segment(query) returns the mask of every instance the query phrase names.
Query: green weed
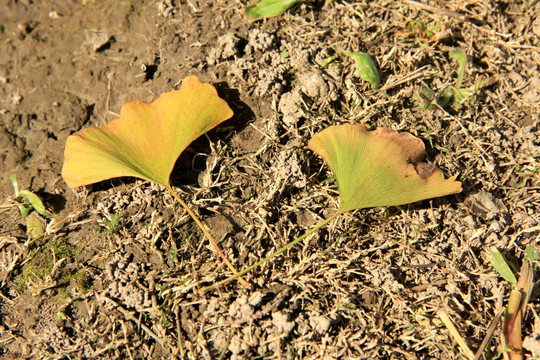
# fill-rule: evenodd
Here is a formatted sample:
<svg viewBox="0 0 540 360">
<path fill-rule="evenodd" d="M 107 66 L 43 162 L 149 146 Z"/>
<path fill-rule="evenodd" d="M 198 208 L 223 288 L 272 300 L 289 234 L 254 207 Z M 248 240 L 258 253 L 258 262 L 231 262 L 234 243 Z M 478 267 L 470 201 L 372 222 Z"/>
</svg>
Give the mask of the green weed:
<svg viewBox="0 0 540 360">
<path fill-rule="evenodd" d="M 107 229 L 96 236 L 101 237 L 113 233 L 115 229 L 117 222 L 120 218 L 120 216 L 118 212 L 116 212 L 112 219 L 110 221 L 98 222 L 99 225 L 106 228 Z"/>
<path fill-rule="evenodd" d="M 440 23 L 427 23 L 420 21 L 411 21 L 408 22 L 404 31 L 400 32 L 400 34 L 397 38 L 398 41 L 409 43 L 413 43 L 423 48 L 427 47 L 429 41 L 436 33 L 440 31 Z"/>
<path fill-rule="evenodd" d="M 466 54 L 460 49 L 454 49 L 449 52 L 450 57 L 458 61 L 458 72 L 456 81 L 453 86 L 445 87 L 440 91 L 436 91 L 430 88 L 423 86 L 420 88 L 420 92 L 413 95 L 413 99 L 417 101 L 420 108 L 424 110 L 428 109 L 433 110 L 437 108 L 442 108 L 448 105 L 456 109 L 460 109 L 462 106 L 470 103 L 473 97 L 483 85 L 483 81 L 479 81 L 475 84 L 467 88 L 462 87 L 465 74 L 465 71 L 468 60 Z"/>
<path fill-rule="evenodd" d="M 77 257 L 79 253 L 79 249 L 75 246 L 69 243 L 66 239 L 61 238 L 56 240 L 47 242 L 38 247 L 34 250 L 30 252 L 25 263 L 22 265 L 21 274 L 16 281 L 17 286 L 20 291 L 23 291 L 27 289 L 29 280 L 36 282 L 43 282 L 47 276 L 51 274 L 56 262 L 62 259 L 69 259 Z M 69 277 L 67 273 L 60 277 L 60 283 L 67 286 L 72 278 Z M 66 276 L 69 278 L 62 278 Z"/>
</svg>

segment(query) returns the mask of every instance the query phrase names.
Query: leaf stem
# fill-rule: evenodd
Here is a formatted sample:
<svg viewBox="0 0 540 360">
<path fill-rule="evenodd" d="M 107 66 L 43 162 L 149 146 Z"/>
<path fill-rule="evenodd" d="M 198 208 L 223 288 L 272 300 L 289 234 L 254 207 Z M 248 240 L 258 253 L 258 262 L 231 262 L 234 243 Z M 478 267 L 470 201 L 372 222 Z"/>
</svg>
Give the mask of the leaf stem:
<svg viewBox="0 0 540 360">
<path fill-rule="evenodd" d="M 200 291 L 203 293 L 214 288 L 218 287 L 239 277 L 244 275 L 250 271 L 263 264 L 286 251 L 295 245 L 320 229 L 325 226 L 339 215 L 342 213 L 338 211 L 326 219 L 321 222 L 311 229 L 302 235 L 263 259 L 246 268 L 238 273 L 224 280 L 218 282 L 210 286 L 204 288 Z"/>
<path fill-rule="evenodd" d="M 454 49 L 450 51 L 450 57 L 454 58 L 455 59 L 459 62 L 458 73 L 456 82 L 455 87 L 457 90 L 461 89 L 461 88 L 465 73 L 465 69 L 468 60 L 466 55 L 462 50 L 458 48 L 459 49 Z"/>
<path fill-rule="evenodd" d="M 173 196 L 182 206 L 188 213 L 209 240 L 215 251 L 222 259 L 232 272 L 234 274 L 233 278 L 238 280 L 244 288 L 249 288 L 251 287 L 249 283 L 241 277 L 244 274 L 239 274 L 233 264 L 227 259 L 225 255 L 221 250 L 215 240 L 206 228 L 195 214 L 170 186 L 170 184 L 167 184 L 166 187 L 171 193 Z"/>
</svg>

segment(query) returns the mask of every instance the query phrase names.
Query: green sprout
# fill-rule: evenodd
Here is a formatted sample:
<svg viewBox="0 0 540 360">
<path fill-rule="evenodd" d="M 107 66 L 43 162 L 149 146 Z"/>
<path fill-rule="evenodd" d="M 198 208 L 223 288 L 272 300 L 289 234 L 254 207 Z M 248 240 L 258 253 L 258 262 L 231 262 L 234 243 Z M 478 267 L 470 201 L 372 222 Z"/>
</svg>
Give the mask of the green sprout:
<svg viewBox="0 0 540 360">
<path fill-rule="evenodd" d="M 19 210 L 20 214 L 26 219 L 26 224 L 27 232 L 33 239 L 37 239 L 41 237 L 45 234 L 45 222 L 43 218 L 47 218 L 51 217 L 51 213 L 46 208 L 39 196 L 28 190 L 20 190 L 17 179 L 15 175 L 10 175 L 9 178 L 14 189 L 15 196 L 13 204 L 2 205 L 2 208 L 12 208 L 16 206 Z"/>
<path fill-rule="evenodd" d="M 120 216 L 118 212 L 116 212 L 112 219 L 109 221 L 102 222 L 98 222 L 99 225 L 104 227 L 107 229 L 96 236 L 101 237 L 113 233 L 116 226 L 118 219 L 119 221 Z"/>
<path fill-rule="evenodd" d="M 495 269 L 499 274 L 502 277 L 509 283 L 514 287 L 518 282 L 514 274 L 506 261 L 501 253 L 496 249 L 492 249 L 491 254 L 490 261 Z"/>
<path fill-rule="evenodd" d="M 537 249 L 532 246 L 527 247 L 520 271 L 520 276 L 518 281 L 503 257 L 497 249 L 492 249 L 490 260 L 496 271 L 507 281 L 513 286 L 509 296 L 507 307 L 505 311 L 500 339 L 500 345 L 499 349 L 500 353 L 506 353 L 505 358 L 514 359 L 522 359 L 522 322 L 525 317 L 528 303 L 534 286 L 534 274 L 533 263 L 537 263 L 539 258 Z"/>
<path fill-rule="evenodd" d="M 454 86 L 445 87 L 442 91 L 437 92 L 429 88 L 422 86 L 419 93 L 413 95 L 413 99 L 417 100 L 420 108 L 424 110 L 428 109 L 433 110 L 439 107 L 444 107 L 449 104 L 456 109 L 460 109 L 464 104 L 469 103 L 473 95 L 483 86 L 483 82 L 481 80 L 471 87 L 465 88 L 463 86 L 463 82 L 465 74 L 465 71 L 468 60 L 466 54 L 460 49 L 454 49 L 449 52 L 450 57 L 458 61 L 458 72 L 456 81 Z"/>
<path fill-rule="evenodd" d="M 44 217 L 49 217 L 50 213 L 46 209 L 42 201 L 39 196 L 32 192 L 28 190 L 19 190 L 18 182 L 15 175 L 10 175 L 9 178 L 13 186 L 15 194 L 15 199 L 18 203 L 17 205 L 22 216 L 27 217 L 32 210 L 34 210 Z"/>
<path fill-rule="evenodd" d="M 326 67 L 334 61 L 336 57 L 336 55 L 333 55 L 328 57 L 321 63 L 321 67 L 323 68 Z"/>
</svg>

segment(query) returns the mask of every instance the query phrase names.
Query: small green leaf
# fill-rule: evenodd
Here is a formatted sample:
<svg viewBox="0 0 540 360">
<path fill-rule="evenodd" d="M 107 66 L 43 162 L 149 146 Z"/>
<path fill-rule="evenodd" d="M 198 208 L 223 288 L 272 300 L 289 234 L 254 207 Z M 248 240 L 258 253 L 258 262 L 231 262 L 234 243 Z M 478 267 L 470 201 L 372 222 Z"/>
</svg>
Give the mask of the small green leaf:
<svg viewBox="0 0 540 360">
<path fill-rule="evenodd" d="M 424 110 L 429 109 L 435 109 L 436 107 L 433 103 L 435 102 L 437 93 L 431 89 L 424 86 L 422 86 L 420 90 L 420 93 L 416 94 L 418 93 L 413 94 L 413 99 L 418 101 L 418 104 L 420 108 Z"/>
<path fill-rule="evenodd" d="M 15 195 L 18 201 L 21 201 L 20 197 L 24 197 L 29 201 L 30 205 L 24 204 L 18 204 L 18 207 L 22 216 L 25 217 L 34 209 L 38 212 L 44 216 L 48 217 L 49 215 L 43 204 L 37 195 L 27 190 L 19 190 L 18 182 L 15 175 L 10 175 L 9 178 L 12 184 L 14 189 Z"/>
<path fill-rule="evenodd" d="M 32 210 L 33 208 L 30 206 L 18 205 L 20 212 L 23 217 L 27 217 Z"/>
<path fill-rule="evenodd" d="M 356 61 L 357 67 L 358 72 L 361 79 L 370 83 L 373 90 L 376 90 L 380 85 L 380 76 L 375 62 L 372 57 L 368 54 L 363 52 L 356 53 L 350 52 L 343 53 Z"/>
<path fill-rule="evenodd" d="M 50 214 L 49 214 L 40 198 L 35 194 L 27 190 L 20 190 L 18 195 L 25 197 L 29 202 L 33 208 L 34 209 L 40 214 L 48 218 Z"/>
<path fill-rule="evenodd" d="M 422 95 L 431 100 L 432 100 L 435 98 L 436 94 L 437 93 L 433 90 L 424 86 L 422 86 L 421 89 L 421 95 Z"/>
<path fill-rule="evenodd" d="M 322 61 L 321 67 L 324 67 L 323 68 L 327 66 L 331 63 L 333 62 L 336 57 L 336 55 L 335 55 L 327 57 L 323 62 Z"/>
<path fill-rule="evenodd" d="M 117 211 L 113 217 L 113 219 L 107 222 L 100 223 L 100 225 L 104 225 L 107 229 L 96 236 L 101 237 L 105 235 L 113 233 L 114 230 L 116 226 L 117 221 L 119 220 L 120 216 L 118 212 Z"/>
<path fill-rule="evenodd" d="M 27 234 L 30 234 L 33 239 L 37 239 L 41 237 L 44 233 L 45 231 L 43 221 L 34 213 L 26 217 L 26 220 Z"/>
<path fill-rule="evenodd" d="M 281 52 L 280 56 L 283 58 L 288 58 L 290 55 L 289 51 L 285 50 L 286 51 Z"/>
<path fill-rule="evenodd" d="M 525 254 L 524 258 L 538 261 L 539 259 L 539 254 L 538 249 L 534 246 L 529 245 L 525 250 Z"/>
<path fill-rule="evenodd" d="M 449 52 L 449 56 L 459 61 L 460 63 L 461 64 L 467 62 L 467 57 L 465 53 L 459 48 L 455 48 L 457 49 L 453 49 Z"/>
<path fill-rule="evenodd" d="M 514 285 L 518 282 L 516 278 L 503 256 L 497 249 L 491 249 L 491 256 L 490 261 L 495 269 L 500 275 L 502 277 L 512 285 Z"/>
<path fill-rule="evenodd" d="M 284 12 L 295 4 L 301 0 L 260 0 L 257 5 L 251 6 L 246 7 L 246 14 L 254 19 L 258 19 L 266 17 L 270 17 L 282 14 Z"/>
<path fill-rule="evenodd" d="M 455 93 L 452 87 L 446 87 L 440 94 L 437 100 L 438 105 L 442 107 L 443 107 L 447 105 L 453 100 L 455 101 L 455 97 L 454 95 Z"/>
</svg>

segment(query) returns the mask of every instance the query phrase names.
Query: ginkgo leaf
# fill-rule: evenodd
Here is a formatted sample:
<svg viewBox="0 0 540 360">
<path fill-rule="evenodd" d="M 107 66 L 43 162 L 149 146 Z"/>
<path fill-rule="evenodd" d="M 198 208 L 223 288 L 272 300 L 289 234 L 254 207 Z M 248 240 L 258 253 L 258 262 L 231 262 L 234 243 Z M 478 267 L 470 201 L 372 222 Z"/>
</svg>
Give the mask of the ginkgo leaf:
<svg viewBox="0 0 540 360">
<path fill-rule="evenodd" d="M 69 187 L 74 188 L 112 178 L 124 176 L 132 176 L 151 181 L 169 187 L 169 176 L 180 153 L 195 139 L 224 121 L 232 117 L 233 113 L 225 101 L 218 96 L 216 90 L 212 85 L 201 83 L 195 75 L 185 78 L 180 89 L 166 93 L 150 104 L 137 100 L 123 105 L 119 117 L 101 128 L 87 128 L 74 135 L 68 137 L 65 150 L 65 156 L 62 175 Z"/>
<path fill-rule="evenodd" d="M 309 142 L 308 147 L 326 160 L 336 177 L 340 196 L 340 205 L 338 213 L 356 209 L 383 206 L 395 206 L 460 192 L 462 184 L 453 177 L 445 180 L 441 171 L 432 164 L 421 162 L 425 153 L 425 147 L 421 140 L 408 133 L 399 133 L 391 129 L 381 128 L 374 131 L 368 131 L 361 125 L 344 125 L 340 126 L 332 126 L 316 134 Z"/>
<path fill-rule="evenodd" d="M 166 187 L 194 220 L 233 273 L 237 274 L 236 270 L 220 249 L 215 240 L 196 215 L 174 191 L 169 182 L 170 174 L 180 153 L 195 139 L 224 121 L 232 117 L 233 113 L 227 103 L 217 95 L 216 89 L 211 84 L 202 84 L 195 75 L 185 78 L 180 89 L 163 94 L 150 105 L 137 100 L 122 106 L 119 118 L 100 128 L 89 128 L 67 138 L 62 175 L 69 187 L 74 188 L 112 178 L 124 176 L 132 176 L 151 181 Z M 249 287 L 248 283 L 240 278 L 243 285 Z"/>
</svg>

